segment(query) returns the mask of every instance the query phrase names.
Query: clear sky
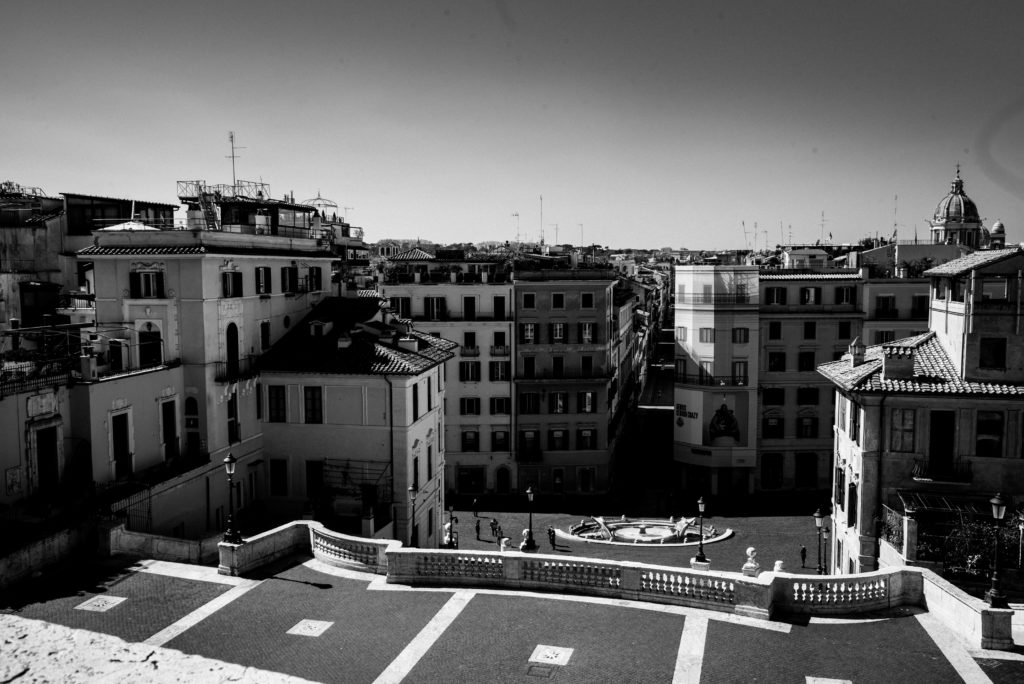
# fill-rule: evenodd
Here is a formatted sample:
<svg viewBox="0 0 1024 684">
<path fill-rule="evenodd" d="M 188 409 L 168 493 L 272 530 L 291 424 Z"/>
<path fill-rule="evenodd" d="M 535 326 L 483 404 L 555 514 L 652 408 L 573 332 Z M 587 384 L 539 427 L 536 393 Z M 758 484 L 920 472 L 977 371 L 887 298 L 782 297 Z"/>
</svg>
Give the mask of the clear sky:
<svg viewBox="0 0 1024 684">
<path fill-rule="evenodd" d="M 275 198 L 291 190 L 299 201 L 320 194 L 350 208 L 349 221 L 366 229 L 366 240 L 416 236 L 438 242 L 516 239 L 516 212 L 522 239 L 555 241 L 584 242 L 620 247 L 740 248 L 757 221 L 759 246 L 785 239 L 854 241 L 868 234 L 890 235 L 897 221 L 901 238 L 927 234 L 926 221 L 948 189 L 957 165 L 988 226 L 1001 217 L 1011 242 L 1024 241 L 1024 2 L 779 2 L 437 1 L 237 2 L 99 2 L 7 2 L 0 26 L 0 177 L 51 192 L 80 192 L 173 202 L 178 178 L 231 183 L 227 131 L 236 132 L 238 178 L 267 181 Z"/>
</svg>

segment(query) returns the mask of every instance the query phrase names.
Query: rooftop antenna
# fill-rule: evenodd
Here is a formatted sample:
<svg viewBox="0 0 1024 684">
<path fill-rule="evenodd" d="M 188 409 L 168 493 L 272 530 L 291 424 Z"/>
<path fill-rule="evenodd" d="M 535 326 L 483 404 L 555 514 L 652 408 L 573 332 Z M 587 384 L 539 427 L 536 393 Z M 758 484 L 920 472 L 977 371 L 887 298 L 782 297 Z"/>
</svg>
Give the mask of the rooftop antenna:
<svg viewBox="0 0 1024 684">
<path fill-rule="evenodd" d="M 783 223 L 780 219 L 780 242 L 785 243 L 785 238 L 783 230 Z"/>
<path fill-rule="evenodd" d="M 745 225 L 745 221 L 741 221 L 741 223 L 744 235 L 744 243 L 745 249 L 750 249 L 749 239 L 748 236 L 748 232 Z M 755 241 L 756 239 L 756 233 L 755 235 Z M 755 249 L 756 251 L 756 244 Z"/>
<path fill-rule="evenodd" d="M 756 244 L 758 229 L 758 224 L 755 220 L 754 225 L 754 230 L 753 228 L 754 236 L 753 234 L 754 248 L 756 252 Z M 766 249 L 767 245 L 765 245 Z"/>
<path fill-rule="evenodd" d="M 510 216 L 516 219 L 516 233 L 515 242 L 518 243 L 520 242 L 520 216 L 518 212 L 513 212 Z"/>
<path fill-rule="evenodd" d="M 898 194 L 894 194 L 894 224 L 893 241 L 895 241 L 897 237 L 898 229 Z"/>
<path fill-rule="evenodd" d="M 542 246 L 544 242 L 543 203 L 543 197 L 544 196 L 540 195 L 540 241 Z"/>
<path fill-rule="evenodd" d="M 229 140 L 231 147 L 231 154 L 225 158 L 231 158 L 232 168 L 232 187 L 233 189 L 237 188 L 237 184 L 235 166 L 235 159 L 239 157 L 236 154 L 236 150 L 241 149 L 247 149 L 244 147 L 235 147 L 235 135 L 233 131 L 229 131 Z M 237 190 L 234 191 L 237 195 Z"/>
<path fill-rule="evenodd" d="M 580 233 L 581 237 L 580 238 L 581 241 L 580 246 L 582 250 L 584 244 L 583 229 L 583 223 L 579 223 Z"/>
<path fill-rule="evenodd" d="M 788 239 L 790 244 L 793 244 L 792 232 L 792 228 L 791 224 L 788 224 Z"/>
<path fill-rule="evenodd" d="M 821 242 L 825 241 L 823 239 L 826 220 L 825 217 L 825 213 L 823 209 L 821 213 L 820 232 L 819 241 Z"/>
</svg>

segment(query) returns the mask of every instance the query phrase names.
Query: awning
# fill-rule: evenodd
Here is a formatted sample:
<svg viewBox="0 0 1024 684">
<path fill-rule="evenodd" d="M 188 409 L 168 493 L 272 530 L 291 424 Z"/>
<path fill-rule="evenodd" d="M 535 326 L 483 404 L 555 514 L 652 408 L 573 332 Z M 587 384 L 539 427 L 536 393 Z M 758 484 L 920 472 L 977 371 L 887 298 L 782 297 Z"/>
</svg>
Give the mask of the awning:
<svg viewBox="0 0 1024 684">
<path fill-rule="evenodd" d="M 939 493 L 904 490 L 897 490 L 897 494 L 900 499 L 905 511 L 921 512 L 925 511 L 977 515 L 991 518 L 992 511 L 988 496 L 954 495 Z"/>
</svg>

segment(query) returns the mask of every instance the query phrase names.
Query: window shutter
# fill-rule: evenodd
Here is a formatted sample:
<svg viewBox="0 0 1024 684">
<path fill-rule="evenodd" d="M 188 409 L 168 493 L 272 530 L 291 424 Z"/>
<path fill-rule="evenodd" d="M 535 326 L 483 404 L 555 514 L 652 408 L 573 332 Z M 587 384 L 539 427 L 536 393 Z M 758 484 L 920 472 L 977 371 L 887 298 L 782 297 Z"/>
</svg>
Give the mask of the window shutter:
<svg viewBox="0 0 1024 684">
<path fill-rule="evenodd" d="M 822 288 L 820 287 L 813 288 L 814 292 L 814 304 L 823 304 L 822 295 Z"/>
<path fill-rule="evenodd" d="M 230 290 L 230 273 L 221 273 L 222 285 L 222 297 L 228 297 Z"/>
<path fill-rule="evenodd" d="M 155 274 L 156 292 L 156 297 L 161 299 L 165 298 L 164 279 L 164 272 L 158 272 Z"/>
<path fill-rule="evenodd" d="M 129 274 L 130 288 L 130 298 L 141 298 L 141 278 L 139 272 L 132 272 Z"/>
<path fill-rule="evenodd" d="M 595 322 L 592 326 L 592 343 L 600 343 L 599 334 L 599 325 Z"/>
<path fill-rule="evenodd" d="M 577 325 L 578 333 L 578 343 L 584 343 L 583 327 L 583 323 L 580 321 Z"/>
<path fill-rule="evenodd" d="M 235 297 L 243 297 L 243 276 L 241 272 L 235 272 L 231 274 L 233 285 L 232 295 Z"/>
<path fill-rule="evenodd" d="M 554 336 L 554 324 L 549 322 L 548 327 L 549 334 L 548 337 L 548 343 L 555 343 Z"/>
</svg>

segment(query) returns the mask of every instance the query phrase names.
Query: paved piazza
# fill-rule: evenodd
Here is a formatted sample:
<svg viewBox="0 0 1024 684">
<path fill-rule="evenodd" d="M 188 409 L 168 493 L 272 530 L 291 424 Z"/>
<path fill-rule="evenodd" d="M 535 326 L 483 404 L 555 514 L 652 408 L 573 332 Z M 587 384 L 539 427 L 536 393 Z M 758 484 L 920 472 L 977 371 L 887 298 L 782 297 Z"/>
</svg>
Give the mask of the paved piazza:
<svg viewBox="0 0 1024 684">
<path fill-rule="evenodd" d="M 863 619 L 820 619 L 766 622 L 710 611 L 620 600 L 503 590 L 423 589 L 388 584 L 379 576 L 338 569 L 307 558 L 297 558 L 260 580 L 218 576 L 215 569 L 148 560 L 117 572 L 67 579 L 4 598 L 0 624 L 0 634 L 20 617 L 113 636 L 149 649 L 141 660 L 153 661 L 149 681 L 176 681 L 175 658 L 215 664 L 271 682 L 275 673 L 321 682 L 535 682 L 540 678 L 563 682 L 853 682 L 1024 682 L 1024 654 L 970 651 L 926 612 L 905 609 Z M 12 657 L 11 668 L 47 682 L 80 657 L 106 658 L 106 648 L 94 647 L 91 655 L 79 648 L 60 662 L 18 662 L 15 638 L 0 645 Z M 230 677 L 205 664 L 190 680 L 221 681 Z M 21 622 L 22 630 L 45 624 Z"/>
</svg>

